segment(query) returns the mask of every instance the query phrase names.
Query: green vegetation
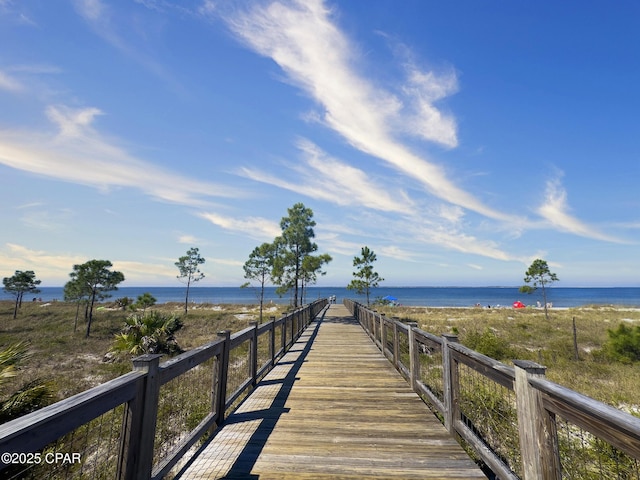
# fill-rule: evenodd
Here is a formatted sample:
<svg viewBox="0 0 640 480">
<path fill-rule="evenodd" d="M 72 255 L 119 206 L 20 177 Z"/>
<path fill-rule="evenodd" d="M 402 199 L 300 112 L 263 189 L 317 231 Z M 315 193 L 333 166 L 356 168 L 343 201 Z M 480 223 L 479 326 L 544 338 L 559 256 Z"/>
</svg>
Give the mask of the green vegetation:
<svg viewBox="0 0 640 480">
<path fill-rule="evenodd" d="M 316 224 L 313 218 L 313 211 L 301 203 L 297 203 L 287 210 L 288 216 L 282 218 L 280 224 L 282 232 L 274 241 L 274 250 L 273 265 L 271 276 L 273 280 L 278 286 L 277 293 L 282 296 L 293 289 L 293 308 L 300 306 L 304 304 L 304 290 L 306 286 L 314 282 L 323 265 L 331 261 L 331 257 L 327 253 L 316 257 L 311 255 L 319 248 L 312 240 L 315 236 L 313 228 Z"/>
<path fill-rule="evenodd" d="M 120 333 L 116 335 L 111 351 L 125 353 L 135 356 L 150 353 L 162 353 L 172 355 L 182 352 L 175 338 L 174 334 L 184 326 L 182 320 L 174 315 L 165 315 L 157 311 L 153 311 L 147 314 L 132 314 L 125 321 L 125 325 Z"/>
<path fill-rule="evenodd" d="M 90 337 L 86 338 L 81 331 L 74 332 L 74 319 L 78 305 L 68 302 L 54 302 L 49 304 L 37 302 L 26 302 L 23 306 L 20 321 L 12 321 L 13 301 L 0 301 L 0 351 L 20 341 L 29 341 L 30 359 L 20 363 L 19 376 L 7 378 L 0 388 L 0 392 L 14 392 L 19 390 L 23 384 L 38 380 L 49 383 L 54 402 L 98 385 L 132 370 L 131 356 L 121 354 L 105 362 L 105 355 L 112 347 L 115 336 L 121 332 L 128 314 L 119 309 L 114 302 L 101 303 L 94 313 L 94 326 Z M 217 331 L 228 329 L 234 332 L 247 327 L 249 321 L 258 320 L 258 306 L 200 304 L 189 310 L 188 318 L 181 318 L 185 325 L 173 334 L 176 342 L 184 350 L 192 349 L 217 339 Z M 154 306 L 153 311 L 165 316 L 182 316 L 184 306 L 180 303 L 169 303 Z M 266 314 L 280 317 L 285 311 L 285 306 L 274 306 L 264 310 Z M 1 400 L 5 398 L 5 393 L 0 393 Z"/>
<path fill-rule="evenodd" d="M 633 327 L 624 324 L 620 324 L 616 330 L 608 329 L 609 338 L 603 349 L 603 353 L 612 360 L 630 364 L 634 362 L 640 362 L 640 324 Z"/>
<path fill-rule="evenodd" d="M 38 293 L 41 291 L 37 287 L 41 282 L 41 280 L 36 280 L 34 271 L 22 271 L 16 270 L 12 277 L 3 277 L 3 283 L 4 291 L 16 297 L 13 316 L 14 320 L 17 316 L 17 311 L 22 305 L 23 297 L 25 293 Z"/>
<path fill-rule="evenodd" d="M 638 412 L 640 392 L 640 378 L 637 373 L 638 364 L 629 363 L 609 354 L 612 348 L 609 330 L 623 324 L 622 338 L 616 337 L 621 345 L 628 345 L 626 331 L 640 332 L 640 310 L 608 307 L 591 307 L 553 310 L 553 322 L 548 322 L 542 309 L 518 309 L 394 307 L 376 306 L 377 310 L 391 317 L 398 317 L 404 321 L 417 321 L 420 328 L 435 335 L 450 333 L 457 334 L 462 344 L 508 364 L 514 359 L 532 360 L 547 367 L 546 377 L 550 380 L 603 402 L 626 411 Z M 574 318 L 576 323 L 576 340 L 580 360 L 575 360 L 573 329 Z M 638 346 L 638 336 L 632 337 Z"/>
<path fill-rule="evenodd" d="M 71 279 L 65 286 L 65 298 L 70 298 L 79 302 L 86 301 L 85 317 L 86 329 L 85 337 L 89 337 L 93 319 L 93 312 L 95 303 L 103 300 L 112 296 L 107 292 L 117 290 L 117 285 L 125 280 L 124 276 L 121 272 L 115 271 L 111 271 L 112 263 L 107 260 L 97 260 L 93 259 L 83 264 L 77 264 L 73 266 L 73 270 L 70 274 Z"/>
<path fill-rule="evenodd" d="M 516 350 L 512 348 L 508 340 L 500 337 L 488 327 L 481 333 L 474 330 L 469 331 L 465 338 L 465 345 L 470 348 L 496 360 L 502 361 L 514 359 L 517 355 Z"/>
<path fill-rule="evenodd" d="M 177 278 L 185 283 L 187 287 L 186 290 L 184 306 L 184 313 L 188 314 L 188 300 L 191 284 L 197 282 L 206 276 L 199 270 L 199 266 L 205 263 L 205 259 L 199 255 L 199 249 L 194 247 L 188 250 L 185 256 L 181 256 L 175 264 L 179 271 Z"/>
<path fill-rule="evenodd" d="M 548 367 L 546 378 L 596 399 L 628 411 L 637 407 L 640 394 L 640 379 L 637 374 L 638 365 L 613 358 L 610 353 L 620 341 L 630 331 L 637 345 L 640 326 L 640 310 L 602 307 L 554 310 L 553 322 L 547 322 L 541 309 L 521 309 L 392 307 L 378 306 L 378 310 L 403 319 L 416 321 L 422 329 L 436 335 L 455 332 L 463 344 L 506 363 L 515 358 L 533 360 Z M 95 313 L 96 321 L 90 338 L 73 331 L 76 304 L 67 302 L 42 303 L 26 302 L 23 306 L 20 321 L 13 321 L 13 301 L 2 301 L 0 305 L 0 351 L 21 341 L 29 341 L 30 360 L 20 363 L 20 376 L 8 378 L 2 386 L 2 392 L 18 391 L 23 383 L 39 380 L 50 383 L 55 400 L 68 397 L 132 370 L 130 356 L 119 356 L 111 362 L 102 361 L 112 346 L 115 336 L 121 333 L 128 314 L 118 309 L 114 302 L 101 304 Z M 249 321 L 259 319 L 259 306 L 203 304 L 191 309 L 187 318 L 183 317 L 184 326 L 173 334 L 178 345 L 186 351 L 217 339 L 217 331 L 225 329 L 237 331 L 246 327 Z M 182 315 L 181 303 L 155 305 L 153 311 L 164 317 L 176 317 Z M 265 311 L 265 315 L 281 316 L 287 306 L 274 306 Z M 574 357 L 573 324 L 576 320 L 579 361 Z"/>
<path fill-rule="evenodd" d="M 321 268 L 332 260 L 329 254 L 311 255 L 319 248 L 312 240 L 315 236 L 313 228 L 316 224 L 313 218 L 313 211 L 301 203 L 297 203 L 287 210 L 288 216 L 282 218 L 280 224 L 282 234 L 274 239 L 273 243 L 264 243 L 252 251 L 243 267 L 246 279 L 259 281 L 260 286 L 259 305 L 263 305 L 264 286 L 268 280 L 278 286 L 276 292 L 281 296 L 293 290 L 292 306 L 295 308 L 305 303 L 305 288 L 316 282 L 318 275 L 325 275 Z M 250 283 L 245 283 L 240 287 L 249 287 Z"/>
<path fill-rule="evenodd" d="M 146 309 L 151 307 L 155 305 L 158 300 L 149 293 L 150 292 L 146 292 L 141 295 L 139 295 L 136 302 L 133 306 L 136 309 L 143 309 L 143 316 L 146 312 Z"/>
<path fill-rule="evenodd" d="M 274 244 L 263 243 L 252 251 L 248 259 L 243 266 L 244 273 L 244 278 L 258 281 L 260 286 L 259 300 L 260 306 L 260 322 L 263 317 L 264 289 L 267 281 L 272 281 L 271 275 L 274 263 L 276 249 Z M 250 283 L 246 283 L 241 287 L 247 287 Z"/>
<path fill-rule="evenodd" d="M 367 306 L 370 306 L 370 295 L 371 289 L 376 288 L 383 279 L 378 273 L 373 270 L 373 264 L 377 259 L 376 254 L 366 246 L 361 248 L 361 256 L 353 257 L 353 266 L 358 268 L 353 274 L 354 278 L 347 287 L 347 289 L 356 291 L 357 294 L 366 294 Z"/>
<path fill-rule="evenodd" d="M 0 398 L 0 424 L 36 410 L 50 403 L 52 396 L 49 386 L 38 378 L 19 383 L 17 387 L 9 388 L 10 380 L 19 376 L 20 370 L 29 359 L 28 344 L 24 342 L 19 342 L 10 345 L 0 351 L 0 387 L 2 391 Z"/>
<path fill-rule="evenodd" d="M 542 290 L 545 316 L 547 320 L 549 319 L 548 310 L 548 304 L 546 294 L 546 286 L 559 280 L 556 274 L 551 272 L 546 261 L 541 259 L 535 259 L 526 272 L 524 280 L 526 284 L 520 288 L 520 292 L 530 294 L 534 292 L 540 286 Z"/>
</svg>

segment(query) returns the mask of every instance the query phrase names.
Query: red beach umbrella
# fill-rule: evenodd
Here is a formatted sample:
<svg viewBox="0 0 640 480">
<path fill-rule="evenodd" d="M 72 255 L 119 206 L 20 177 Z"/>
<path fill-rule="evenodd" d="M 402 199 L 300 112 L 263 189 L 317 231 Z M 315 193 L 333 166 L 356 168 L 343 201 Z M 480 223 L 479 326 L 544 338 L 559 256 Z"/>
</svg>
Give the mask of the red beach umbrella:
<svg viewBox="0 0 640 480">
<path fill-rule="evenodd" d="M 513 304 L 513 308 L 519 309 L 521 308 L 525 308 L 525 305 L 520 301 L 515 301 Z"/>
</svg>

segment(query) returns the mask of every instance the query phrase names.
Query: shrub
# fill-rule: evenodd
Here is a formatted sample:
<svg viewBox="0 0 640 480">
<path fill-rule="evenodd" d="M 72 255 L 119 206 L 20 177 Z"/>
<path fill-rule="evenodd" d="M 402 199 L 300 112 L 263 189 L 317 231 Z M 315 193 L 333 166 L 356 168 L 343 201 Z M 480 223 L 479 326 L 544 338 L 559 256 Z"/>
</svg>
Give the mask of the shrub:
<svg viewBox="0 0 640 480">
<path fill-rule="evenodd" d="M 630 327 L 624 324 L 620 324 L 616 330 L 608 329 L 608 340 L 603 347 L 603 351 L 608 358 L 625 363 L 631 363 L 640 361 L 640 326 Z"/>
<path fill-rule="evenodd" d="M 515 351 L 510 345 L 508 341 L 497 336 L 490 328 L 486 328 L 481 334 L 476 330 L 468 332 L 463 341 L 464 345 L 496 360 L 511 359 L 517 356 Z"/>
<path fill-rule="evenodd" d="M 182 352 L 174 337 L 174 333 L 184 327 L 181 318 L 171 315 L 164 315 L 156 311 L 152 311 L 144 315 L 134 314 L 128 317 L 122 330 L 115 338 L 111 351 L 128 353 L 132 355 L 139 355 L 147 353 L 162 353 L 173 354 Z"/>
<path fill-rule="evenodd" d="M 6 390 L 3 393 L 3 397 L 0 401 L 0 424 L 31 412 L 49 404 L 53 397 L 50 387 L 47 383 L 37 379 L 24 383 L 15 391 L 5 397 Z M 5 390 L 7 382 L 12 378 L 17 376 L 20 363 L 29 358 L 28 348 L 28 344 L 24 342 L 20 342 L 9 346 L 0 352 L 0 387 Z"/>
<path fill-rule="evenodd" d="M 116 299 L 115 302 L 116 307 L 123 310 L 127 310 L 129 308 L 133 305 L 133 300 L 127 296 Z"/>
</svg>

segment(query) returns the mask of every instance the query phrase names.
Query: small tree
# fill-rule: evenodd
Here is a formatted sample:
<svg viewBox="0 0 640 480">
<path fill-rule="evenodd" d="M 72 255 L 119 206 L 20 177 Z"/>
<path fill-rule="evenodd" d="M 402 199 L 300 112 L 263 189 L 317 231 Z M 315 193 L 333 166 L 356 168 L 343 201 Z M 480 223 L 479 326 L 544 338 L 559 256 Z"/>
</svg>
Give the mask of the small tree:
<svg viewBox="0 0 640 480">
<path fill-rule="evenodd" d="M 152 296 L 148 291 L 137 297 L 137 301 L 134 305 L 135 308 L 143 308 L 143 316 L 146 312 L 146 309 L 151 307 L 156 304 L 156 298 Z"/>
<path fill-rule="evenodd" d="M 371 289 L 376 287 L 384 280 L 378 273 L 373 270 L 373 264 L 377 259 L 375 253 L 366 246 L 361 248 L 361 256 L 353 257 L 353 266 L 358 268 L 353 274 L 354 278 L 347 287 L 347 289 L 354 290 L 359 294 L 366 294 L 367 306 L 370 306 L 370 293 Z"/>
<path fill-rule="evenodd" d="M 328 254 L 322 254 L 320 255 L 307 255 L 302 262 L 302 277 L 301 288 L 302 292 L 301 297 L 304 302 L 305 301 L 306 289 L 309 285 L 316 283 L 318 275 L 324 275 L 327 273 L 322 270 L 323 265 L 328 264 L 333 258 Z"/>
<path fill-rule="evenodd" d="M 191 284 L 203 279 L 206 276 L 199 270 L 199 266 L 205 263 L 205 259 L 200 256 L 199 249 L 194 247 L 188 250 L 186 255 L 179 258 L 175 264 L 178 268 L 180 273 L 177 277 L 179 280 L 186 284 L 187 288 L 186 289 L 184 310 L 186 315 L 188 312 L 188 301 Z"/>
<path fill-rule="evenodd" d="M 245 263 L 243 267 L 245 273 L 244 278 L 258 281 L 260 285 L 260 292 L 259 296 L 260 306 L 260 322 L 262 322 L 263 316 L 264 292 L 265 285 L 267 281 L 271 281 L 271 275 L 273 267 L 276 248 L 274 244 L 264 243 L 257 247 L 250 253 L 249 258 Z"/>
<path fill-rule="evenodd" d="M 13 318 L 16 319 L 18 310 L 22 305 L 23 295 L 26 293 L 39 293 L 40 291 L 37 287 L 42 281 L 35 279 L 35 273 L 32 271 L 22 271 L 16 270 L 13 276 L 3 278 L 4 291 L 15 296 L 15 304 Z"/>
<path fill-rule="evenodd" d="M 73 266 L 73 271 L 70 275 L 71 279 L 65 286 L 65 292 L 75 292 L 84 296 L 88 297 L 87 308 L 85 315 L 87 323 L 86 333 L 85 337 L 89 338 L 92 321 L 93 308 L 95 304 L 96 300 L 102 300 L 111 296 L 108 292 L 117 290 L 117 285 L 125 280 L 124 276 L 121 272 L 108 270 L 113 266 L 111 262 L 107 260 L 97 260 L 93 259 L 83 264 L 78 264 Z"/>
<path fill-rule="evenodd" d="M 125 296 L 126 297 L 117 298 L 115 301 L 116 306 L 124 311 L 133 307 L 133 299 L 129 297 Z"/>
<path fill-rule="evenodd" d="M 275 241 L 277 252 L 274 263 L 273 274 L 274 280 L 279 284 L 278 293 L 282 295 L 293 288 L 293 306 L 297 308 L 302 302 L 300 293 L 300 287 L 302 279 L 302 264 L 304 257 L 316 251 L 318 247 L 312 240 L 315 236 L 313 228 L 316 224 L 313 218 L 313 213 L 312 209 L 305 207 L 303 203 L 297 203 L 287 210 L 288 216 L 282 218 L 280 224 L 282 234 Z"/>
<path fill-rule="evenodd" d="M 76 302 L 77 305 L 74 323 L 74 331 L 76 333 L 79 314 L 79 310 L 82 302 L 84 301 L 86 306 L 88 306 L 88 293 L 86 289 L 77 280 L 72 280 L 66 283 L 64 287 L 64 301 L 71 302 Z M 85 321 L 87 317 L 88 311 L 89 310 L 85 309 Z"/>
<path fill-rule="evenodd" d="M 548 285 L 559 280 L 556 274 L 551 272 L 547 263 L 545 260 L 537 259 L 533 261 L 533 262 L 527 271 L 526 270 L 524 281 L 527 285 L 520 287 L 519 291 L 523 293 L 531 294 L 539 287 L 541 287 L 543 295 L 544 309 L 546 319 L 549 319 L 547 304 L 546 287 Z"/>
</svg>

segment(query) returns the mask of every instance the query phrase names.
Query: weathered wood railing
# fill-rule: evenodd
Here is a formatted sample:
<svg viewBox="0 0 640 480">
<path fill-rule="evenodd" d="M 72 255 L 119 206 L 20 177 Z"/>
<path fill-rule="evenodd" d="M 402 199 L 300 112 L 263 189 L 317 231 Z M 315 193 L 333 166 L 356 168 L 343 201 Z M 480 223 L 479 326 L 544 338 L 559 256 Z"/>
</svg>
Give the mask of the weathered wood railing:
<svg viewBox="0 0 640 480">
<path fill-rule="evenodd" d="M 312 320 L 322 312 L 328 302 L 323 298 L 277 319 L 273 317 L 261 325 L 255 324 L 232 335 L 228 331 L 220 332 L 218 340 L 189 351 L 160 364 L 160 355 L 144 355 L 135 359 L 133 371 L 96 387 L 0 426 L 0 478 L 79 478 L 160 479 L 170 471 L 190 449 L 211 432 L 223 421 L 228 410 L 239 402 L 289 348 Z"/>
<path fill-rule="evenodd" d="M 554 383 L 544 378 L 545 368 L 533 362 L 515 360 L 513 368 L 458 344 L 456 335 L 435 336 L 417 328 L 417 324 L 403 323 L 396 319 L 390 319 L 351 300 L 345 300 L 345 304 L 385 355 L 440 418 L 451 434 L 463 440 L 472 455 L 499 479 L 581 479 L 640 478 L 640 419 Z"/>
</svg>

